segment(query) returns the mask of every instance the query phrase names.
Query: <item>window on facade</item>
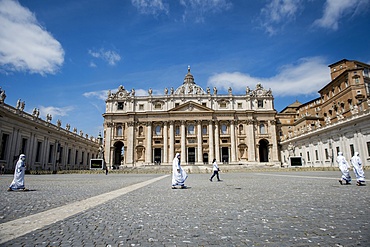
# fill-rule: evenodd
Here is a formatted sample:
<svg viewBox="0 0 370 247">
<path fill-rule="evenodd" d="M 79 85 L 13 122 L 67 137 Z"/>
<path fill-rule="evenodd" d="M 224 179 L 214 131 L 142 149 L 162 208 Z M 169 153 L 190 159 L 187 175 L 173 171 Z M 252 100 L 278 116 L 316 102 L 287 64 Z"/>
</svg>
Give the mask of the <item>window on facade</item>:
<svg viewBox="0 0 370 247">
<path fill-rule="evenodd" d="M 175 130 L 175 134 L 176 136 L 180 135 L 180 127 L 178 126 L 176 126 Z"/>
<path fill-rule="evenodd" d="M 258 100 L 258 108 L 263 108 L 263 100 Z"/>
<path fill-rule="evenodd" d="M 207 127 L 208 126 L 204 125 L 202 127 L 202 134 L 205 135 L 207 134 Z"/>
<path fill-rule="evenodd" d="M 360 80 L 358 77 L 354 79 L 354 80 L 357 85 L 360 81 Z"/>
<path fill-rule="evenodd" d="M 365 83 L 365 87 L 367 94 L 368 98 L 370 95 L 370 83 Z"/>
<path fill-rule="evenodd" d="M 124 107 L 124 103 L 122 102 L 118 102 L 117 105 L 117 110 L 123 110 Z"/>
<path fill-rule="evenodd" d="M 162 109 L 162 104 L 160 103 L 156 103 L 154 106 L 155 109 Z"/>
<path fill-rule="evenodd" d="M 195 134 L 194 125 L 188 125 L 188 134 L 190 135 L 194 135 Z"/>
<path fill-rule="evenodd" d="M 264 123 L 260 123 L 259 127 L 260 133 L 261 134 L 266 134 L 265 125 Z"/>
<path fill-rule="evenodd" d="M 220 107 L 221 108 L 226 108 L 226 102 L 221 102 L 219 103 Z"/>
<path fill-rule="evenodd" d="M 78 164 L 78 152 L 76 149 L 75 158 L 75 164 Z"/>
<path fill-rule="evenodd" d="M 368 156 L 370 156 L 370 142 L 367 142 L 367 146 Z"/>
<path fill-rule="evenodd" d="M 352 144 L 350 144 L 351 157 L 354 156 L 354 145 Z"/>
<path fill-rule="evenodd" d="M 223 134 L 227 134 L 227 126 L 223 124 L 221 127 L 221 133 Z"/>
<path fill-rule="evenodd" d="M 316 160 L 319 160 L 318 154 L 318 150 L 315 150 L 315 156 Z"/>
<path fill-rule="evenodd" d="M 311 153 L 307 152 L 307 160 L 310 161 L 310 154 Z"/>
<path fill-rule="evenodd" d="M 238 107 L 237 105 L 238 109 L 242 109 L 242 103 L 238 103 Z"/>
<path fill-rule="evenodd" d="M 339 147 L 336 147 L 336 153 L 338 154 L 340 151 Z"/>
<path fill-rule="evenodd" d="M 6 158 L 6 151 L 8 144 L 9 135 L 4 133 L 3 132 L 1 141 L 0 154 L 0 160 L 5 160 Z"/>
<path fill-rule="evenodd" d="M 36 157 L 35 162 L 40 162 L 41 153 L 42 147 L 42 142 L 38 141 L 37 144 Z"/>
<path fill-rule="evenodd" d="M 49 150 L 48 163 L 52 163 L 52 161 L 54 150 L 54 145 L 51 144 L 49 147 Z"/>
<path fill-rule="evenodd" d="M 175 103 L 175 107 L 179 106 L 179 103 Z"/>
<path fill-rule="evenodd" d="M 139 136 L 143 136 L 143 128 L 141 125 L 139 128 Z"/>
<path fill-rule="evenodd" d="M 160 134 L 161 136 L 161 126 L 157 125 L 159 126 L 156 126 L 155 131 L 155 135 L 159 136 Z"/>
<path fill-rule="evenodd" d="M 123 134 L 122 126 L 118 126 L 117 129 L 116 133 L 118 137 L 119 136 L 122 136 Z"/>
<path fill-rule="evenodd" d="M 144 105 L 143 104 L 139 104 L 139 110 L 144 110 Z"/>
<path fill-rule="evenodd" d="M 203 106 L 207 106 L 207 103 L 203 102 L 202 105 Z"/>
<path fill-rule="evenodd" d="M 245 132 L 244 131 L 243 125 L 239 125 L 239 135 L 241 135 Z"/>
<path fill-rule="evenodd" d="M 368 77 L 369 79 L 370 75 L 370 72 L 368 68 L 365 68 L 363 71 L 363 75 L 364 77 Z"/>
</svg>

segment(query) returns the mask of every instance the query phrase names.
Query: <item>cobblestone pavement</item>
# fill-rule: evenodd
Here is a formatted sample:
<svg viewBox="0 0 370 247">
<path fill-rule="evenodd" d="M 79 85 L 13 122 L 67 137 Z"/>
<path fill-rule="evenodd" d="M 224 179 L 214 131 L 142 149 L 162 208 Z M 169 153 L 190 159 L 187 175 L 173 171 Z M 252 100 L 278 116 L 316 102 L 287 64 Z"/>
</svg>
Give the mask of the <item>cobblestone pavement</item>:
<svg viewBox="0 0 370 247">
<path fill-rule="evenodd" d="M 228 246 L 370 246 L 370 186 L 340 185 L 338 181 L 341 172 L 296 172 L 220 173 L 222 182 L 209 181 L 210 174 L 190 174 L 187 181 L 188 189 L 171 189 L 171 177 L 169 176 L 71 216 L 42 227 L 6 242 L 1 242 L 0 246 Z M 10 175 L 0 176 L 0 226 L 36 213 L 42 213 L 81 200 L 104 194 L 155 178 L 160 178 L 164 174 L 93 174 L 73 174 L 71 175 L 26 175 L 26 186 L 32 191 L 26 192 L 7 192 L 6 190 L 12 179 Z"/>
</svg>

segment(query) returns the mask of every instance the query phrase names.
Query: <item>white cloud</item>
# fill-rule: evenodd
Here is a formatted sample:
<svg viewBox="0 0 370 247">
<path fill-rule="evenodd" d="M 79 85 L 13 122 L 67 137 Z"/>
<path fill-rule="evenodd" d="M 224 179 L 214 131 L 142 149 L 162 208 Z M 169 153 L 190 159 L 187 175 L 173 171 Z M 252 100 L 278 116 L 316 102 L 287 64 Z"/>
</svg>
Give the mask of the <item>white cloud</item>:
<svg viewBox="0 0 370 247">
<path fill-rule="evenodd" d="M 195 20 L 195 22 L 204 22 L 205 15 L 209 13 L 219 13 L 229 9 L 232 7 L 232 3 L 231 3 L 227 0 L 180 0 L 180 4 L 184 6 L 185 10 L 183 16 L 183 21 L 186 21 L 189 17 Z"/>
<path fill-rule="evenodd" d="M 161 0 L 131 0 L 132 5 L 137 8 L 139 12 L 143 14 L 147 14 L 158 15 L 158 14 L 163 13 L 168 14 L 169 10 L 168 4 L 163 3 L 163 1 Z"/>
<path fill-rule="evenodd" d="M 339 21 L 343 19 L 344 16 L 352 15 L 353 16 L 357 14 L 362 11 L 364 11 L 368 8 L 370 1 L 368 0 L 326 0 L 323 16 L 319 19 L 315 20 L 314 25 L 324 28 L 332 29 L 337 31 Z"/>
<path fill-rule="evenodd" d="M 114 51 L 106 50 L 102 48 L 98 51 L 89 50 L 88 52 L 92 57 L 101 59 L 106 62 L 110 65 L 114 66 L 118 62 L 122 59 L 121 58 L 119 54 Z M 90 62 L 90 67 L 96 67 L 96 65 L 94 62 Z"/>
<path fill-rule="evenodd" d="M 261 24 L 263 28 L 265 28 L 266 32 L 272 35 L 276 34 L 277 30 L 279 29 L 279 25 L 283 25 L 290 21 L 294 19 L 301 6 L 301 0 L 271 0 L 271 2 L 261 9 Z"/>
<path fill-rule="evenodd" d="M 47 74 L 55 74 L 62 65 L 64 61 L 64 51 L 60 43 L 48 32 L 39 24 L 34 14 L 28 9 L 20 5 L 17 1 L 5 0 L 0 0 L 0 64 L 2 72 L 21 71 L 25 71 L 31 73 L 37 73 L 42 75 Z"/>
<path fill-rule="evenodd" d="M 45 117 L 47 114 L 51 114 L 54 120 L 56 116 L 68 116 L 68 112 L 72 111 L 75 108 L 71 106 L 63 107 L 45 106 L 40 106 L 39 108 L 41 117 Z"/>
<path fill-rule="evenodd" d="M 83 93 L 83 96 L 87 98 L 98 98 L 98 99 L 106 101 L 105 100 L 107 99 L 108 93 L 109 90 L 103 90 L 99 91 L 96 91 Z"/>
<path fill-rule="evenodd" d="M 271 88 L 274 96 L 286 96 L 309 95 L 314 94 L 330 81 L 330 72 L 323 58 L 317 57 L 312 58 L 305 58 L 301 59 L 295 64 L 291 64 L 281 67 L 278 74 L 269 78 L 260 78 L 238 72 L 230 73 L 228 72 L 220 73 L 210 77 L 207 84 L 212 87 L 215 86 L 220 89 L 226 90 L 229 86 L 232 87 L 233 91 L 240 92 L 244 92 L 247 86 L 254 90 L 256 83 L 261 83 L 264 88 Z"/>
</svg>

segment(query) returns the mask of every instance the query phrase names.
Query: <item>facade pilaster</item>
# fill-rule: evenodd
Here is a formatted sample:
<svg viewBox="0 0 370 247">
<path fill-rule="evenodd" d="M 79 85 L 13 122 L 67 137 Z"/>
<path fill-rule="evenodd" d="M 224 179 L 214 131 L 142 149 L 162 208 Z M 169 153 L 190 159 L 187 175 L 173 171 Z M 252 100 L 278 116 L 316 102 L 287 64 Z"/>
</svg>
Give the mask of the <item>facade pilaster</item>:
<svg viewBox="0 0 370 247">
<path fill-rule="evenodd" d="M 127 148 L 126 162 L 128 165 L 132 165 L 133 164 L 134 150 L 134 124 L 136 124 L 132 121 L 127 123 L 128 127 L 128 132 L 127 141 L 128 139 Z"/>
<path fill-rule="evenodd" d="M 147 132 L 146 141 L 147 139 L 146 146 L 146 150 L 145 163 L 150 164 L 152 163 L 152 122 L 147 122 Z"/>
<path fill-rule="evenodd" d="M 213 127 L 213 121 L 211 120 L 209 121 L 208 130 L 209 146 L 209 156 L 208 154 L 209 158 L 208 161 L 209 163 L 213 161 L 214 157 L 214 144 Z"/>
<path fill-rule="evenodd" d="M 174 134 L 174 121 L 170 121 L 170 129 L 169 127 L 170 132 L 170 136 L 169 151 L 169 159 L 167 160 L 171 161 L 174 157 L 174 145 L 175 141 Z"/>
<path fill-rule="evenodd" d="M 197 123 L 197 154 L 197 162 L 198 164 L 202 164 L 202 156 L 203 152 L 202 143 L 202 125 L 201 127 L 202 121 L 198 120 Z"/>
<path fill-rule="evenodd" d="M 168 163 L 168 123 L 169 122 L 165 121 L 163 127 L 163 163 Z"/>
<path fill-rule="evenodd" d="M 215 136 L 215 156 L 216 160 L 221 162 L 220 152 L 220 148 L 219 143 L 220 145 L 219 136 L 219 122 L 217 121 L 215 121 L 215 132 L 214 130 Z"/>
<path fill-rule="evenodd" d="M 236 161 L 236 147 L 235 149 L 236 145 L 235 140 L 236 140 L 235 135 L 235 127 L 234 122 L 236 121 L 232 120 L 230 122 L 230 127 L 231 143 L 231 163 L 237 162 Z"/>
<path fill-rule="evenodd" d="M 270 133 L 272 141 L 272 151 L 271 158 L 273 162 L 279 162 L 278 151 L 278 146 L 276 133 L 276 120 L 271 120 L 270 123 Z"/>
<path fill-rule="evenodd" d="M 105 138 L 104 142 L 110 145 L 104 145 L 104 156 L 105 162 L 111 166 L 113 163 L 111 147 L 112 144 L 113 146 L 112 137 L 112 128 L 113 124 L 109 122 L 106 122 L 104 137 Z M 67 147 L 67 149 L 69 148 L 71 147 Z M 125 161 L 126 163 L 126 158 Z"/>
<path fill-rule="evenodd" d="M 247 120 L 247 130 L 248 148 L 248 161 L 257 161 L 256 152 L 259 149 L 256 149 L 255 137 L 254 128 L 254 120 L 250 119 L 251 120 Z"/>
<path fill-rule="evenodd" d="M 186 158 L 186 130 L 185 125 L 186 121 L 181 121 L 181 163 L 185 163 L 187 159 Z"/>
</svg>

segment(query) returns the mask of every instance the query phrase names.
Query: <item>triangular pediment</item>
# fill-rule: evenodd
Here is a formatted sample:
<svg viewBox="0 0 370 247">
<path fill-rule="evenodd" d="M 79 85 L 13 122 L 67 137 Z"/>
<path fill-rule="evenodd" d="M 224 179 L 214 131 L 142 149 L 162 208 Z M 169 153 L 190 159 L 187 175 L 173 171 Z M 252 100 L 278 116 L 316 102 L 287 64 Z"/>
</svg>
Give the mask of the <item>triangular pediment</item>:
<svg viewBox="0 0 370 247">
<path fill-rule="evenodd" d="M 204 106 L 192 101 L 190 101 L 176 107 L 169 110 L 169 112 L 206 112 L 213 112 L 213 110 L 205 106 Z"/>
</svg>

